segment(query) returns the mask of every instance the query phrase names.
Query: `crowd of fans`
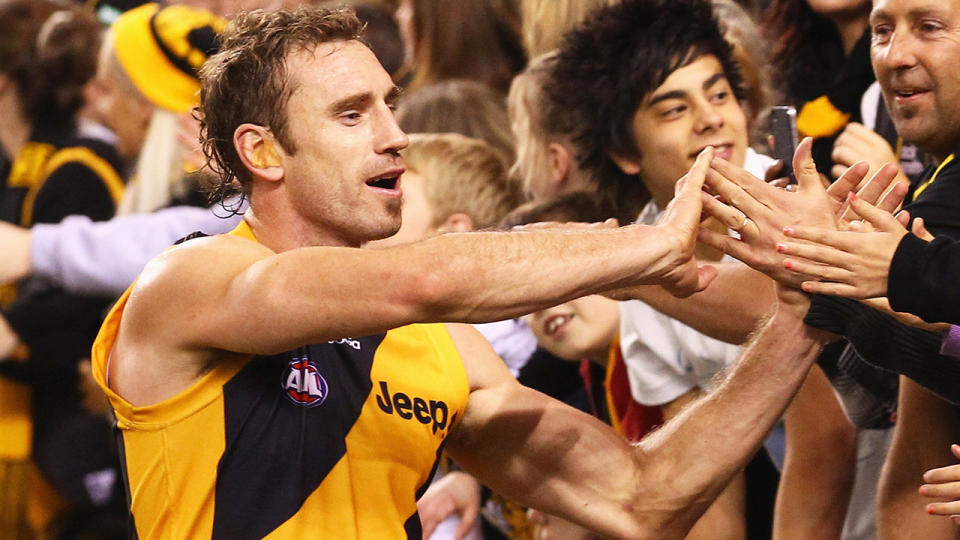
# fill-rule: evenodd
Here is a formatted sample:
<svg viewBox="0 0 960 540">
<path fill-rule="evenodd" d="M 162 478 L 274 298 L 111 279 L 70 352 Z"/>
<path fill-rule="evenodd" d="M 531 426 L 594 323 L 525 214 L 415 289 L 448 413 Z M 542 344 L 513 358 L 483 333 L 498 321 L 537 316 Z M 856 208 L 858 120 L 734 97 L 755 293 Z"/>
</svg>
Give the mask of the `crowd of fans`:
<svg viewBox="0 0 960 540">
<path fill-rule="evenodd" d="M 718 269 L 708 289 L 682 299 L 655 285 L 581 298 L 517 319 L 476 325 L 519 381 L 609 423 L 630 441 L 639 441 L 713 389 L 740 357 L 741 347 L 773 309 L 777 281 L 806 292 L 812 300 L 806 323 L 833 336 L 789 408 L 750 464 L 735 477 L 687 535 L 687 539 L 860 539 L 955 538 L 960 520 L 960 446 L 960 370 L 953 366 L 960 352 L 953 269 L 960 267 L 960 198 L 949 194 L 960 187 L 955 151 L 959 144 L 960 85 L 954 70 L 960 49 L 960 0 L 359 0 L 347 3 L 365 23 L 365 41 L 401 90 L 394 114 L 410 140 L 404 156 L 402 227 L 396 235 L 363 247 L 382 250 L 442 234 L 494 229 L 658 223 L 674 196 L 675 185 L 707 145 L 732 168 L 709 177 L 696 259 Z M 160 4 L 132 1 L 0 0 L 0 309 L 0 538 L 123 538 L 127 532 L 128 498 L 110 407 L 91 376 L 90 349 L 106 311 L 152 257 L 195 231 L 216 235 L 236 227 L 247 205 L 242 187 L 209 181 L 224 163 L 205 159 L 204 148 L 225 142 L 201 138 L 199 72 L 231 19 L 242 11 L 292 9 L 307 0 L 199 0 Z M 599 539 L 599 535 L 565 519 L 523 507 L 478 482 L 446 456 L 417 505 L 426 538 Z M 774 104 L 795 106 L 800 143 L 794 163 L 799 183 L 788 184 L 773 153 L 768 113 Z M 344 3 L 314 0 L 312 6 L 337 7 Z"/>
</svg>

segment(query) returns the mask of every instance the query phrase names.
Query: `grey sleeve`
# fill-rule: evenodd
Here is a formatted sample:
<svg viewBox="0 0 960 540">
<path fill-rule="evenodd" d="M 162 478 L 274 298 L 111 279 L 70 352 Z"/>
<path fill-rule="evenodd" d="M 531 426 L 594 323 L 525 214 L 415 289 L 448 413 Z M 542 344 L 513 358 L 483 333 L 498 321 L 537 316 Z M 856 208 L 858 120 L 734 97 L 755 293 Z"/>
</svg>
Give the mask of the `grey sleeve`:
<svg viewBox="0 0 960 540">
<path fill-rule="evenodd" d="M 239 223 L 241 216 L 222 217 L 223 210 L 217 207 L 210 209 L 182 206 L 163 209 L 152 213 L 126 215 L 102 222 L 94 222 L 84 216 L 69 216 L 58 224 L 39 224 L 32 227 L 31 262 L 34 274 L 44 276 L 60 284 L 69 291 L 77 293 L 119 295 L 134 281 L 148 261 L 178 240 L 193 232 L 200 231 L 209 234 L 217 234 L 229 231 Z"/>
</svg>

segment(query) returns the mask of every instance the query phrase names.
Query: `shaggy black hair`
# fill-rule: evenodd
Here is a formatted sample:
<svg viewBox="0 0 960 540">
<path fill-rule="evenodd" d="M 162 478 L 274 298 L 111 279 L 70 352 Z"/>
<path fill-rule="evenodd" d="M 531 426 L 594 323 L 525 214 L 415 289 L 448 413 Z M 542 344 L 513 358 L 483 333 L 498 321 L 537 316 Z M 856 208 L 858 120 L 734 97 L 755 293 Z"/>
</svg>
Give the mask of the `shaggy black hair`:
<svg viewBox="0 0 960 540">
<path fill-rule="evenodd" d="M 620 205 L 627 205 L 638 211 L 650 196 L 637 177 L 625 174 L 611 159 L 610 154 L 639 158 L 631 121 L 646 96 L 660 86 L 672 72 L 707 54 L 717 57 L 737 99 L 742 99 L 744 94 L 742 79 L 732 55 L 732 48 L 724 38 L 708 0 L 625 0 L 620 3 L 597 10 L 565 37 L 545 87 L 547 94 L 557 105 L 570 112 L 568 131 L 576 148 L 579 165 L 597 178 L 602 190 L 616 191 Z"/>
</svg>

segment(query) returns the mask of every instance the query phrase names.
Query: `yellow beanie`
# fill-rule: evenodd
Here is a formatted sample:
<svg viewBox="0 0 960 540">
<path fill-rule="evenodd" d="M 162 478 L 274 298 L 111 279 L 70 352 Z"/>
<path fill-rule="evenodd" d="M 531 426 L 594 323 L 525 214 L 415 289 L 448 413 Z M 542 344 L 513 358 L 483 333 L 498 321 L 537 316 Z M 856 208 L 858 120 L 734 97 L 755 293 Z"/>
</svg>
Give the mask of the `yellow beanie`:
<svg viewBox="0 0 960 540">
<path fill-rule="evenodd" d="M 188 111 L 198 103 L 199 82 L 196 73 L 205 60 L 216 51 L 218 44 L 217 36 L 224 28 L 227 21 L 208 11 L 181 5 L 172 5 L 161 7 L 155 3 L 149 3 L 126 12 L 117 19 L 111 27 L 115 53 L 125 72 L 141 93 L 156 105 L 177 113 Z"/>
</svg>

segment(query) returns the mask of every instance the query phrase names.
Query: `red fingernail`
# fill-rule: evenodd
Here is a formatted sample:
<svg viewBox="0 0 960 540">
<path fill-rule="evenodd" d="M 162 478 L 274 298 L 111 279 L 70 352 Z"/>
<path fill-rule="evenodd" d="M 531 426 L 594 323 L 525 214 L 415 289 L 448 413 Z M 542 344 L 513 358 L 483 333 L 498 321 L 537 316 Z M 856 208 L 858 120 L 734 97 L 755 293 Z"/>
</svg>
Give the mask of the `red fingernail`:
<svg viewBox="0 0 960 540">
<path fill-rule="evenodd" d="M 785 245 L 781 243 L 777 243 L 776 246 L 776 250 L 781 253 L 787 250 Z"/>
<path fill-rule="evenodd" d="M 933 506 L 934 505 L 928 505 L 926 509 L 927 513 L 932 515 L 935 514 L 935 510 Z"/>
<path fill-rule="evenodd" d="M 850 192 L 849 196 L 851 200 L 856 200 L 857 198 L 857 194 L 854 192 Z"/>
<path fill-rule="evenodd" d="M 794 232 L 794 231 L 792 228 L 788 227 L 783 229 L 784 234 L 788 236 L 792 236 Z"/>
<path fill-rule="evenodd" d="M 788 259 L 784 261 L 784 267 L 788 269 L 792 269 L 793 267 L 793 262 L 790 260 Z"/>
</svg>

